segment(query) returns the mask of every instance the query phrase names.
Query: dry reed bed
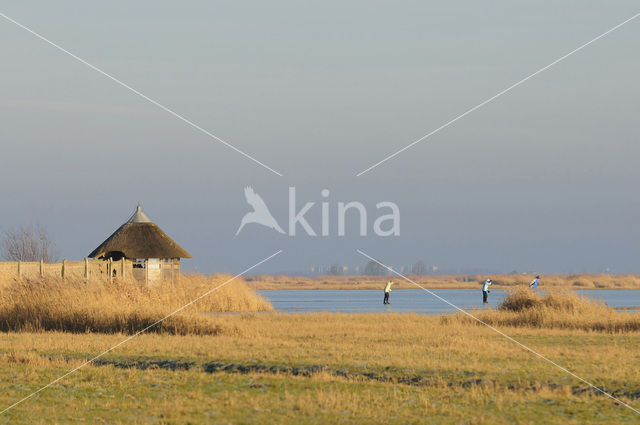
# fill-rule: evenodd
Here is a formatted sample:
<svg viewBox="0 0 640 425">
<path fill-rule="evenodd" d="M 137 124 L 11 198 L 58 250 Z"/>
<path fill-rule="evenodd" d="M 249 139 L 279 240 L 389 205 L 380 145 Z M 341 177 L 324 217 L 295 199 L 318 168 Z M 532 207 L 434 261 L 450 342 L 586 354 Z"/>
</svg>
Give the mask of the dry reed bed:
<svg viewBox="0 0 640 425">
<path fill-rule="evenodd" d="M 519 289 L 509 293 L 497 310 L 476 312 L 477 317 L 486 323 L 495 326 L 531 327 L 538 328 L 579 329 L 584 330 L 614 333 L 634 331 L 640 331 L 640 313 L 619 312 L 603 303 L 590 298 L 581 296 L 571 291 L 552 291 L 542 294 L 536 292 L 529 289 Z M 471 319 L 465 316 L 459 316 L 460 320 L 466 321 Z"/>
<path fill-rule="evenodd" d="M 0 331 L 46 331 L 120 333 L 133 333 L 148 326 L 227 280 L 228 276 L 187 275 L 182 277 L 178 283 L 164 283 L 153 287 L 133 281 L 98 282 L 88 283 L 78 280 L 43 279 L 39 280 L 0 280 Z M 494 326 L 504 326 L 554 329 L 575 329 L 614 333 L 619 332 L 640 331 L 640 313 L 619 313 L 603 304 L 570 292 L 553 292 L 539 294 L 527 289 L 512 291 L 497 310 L 479 310 L 474 313 L 483 321 Z M 256 312 L 274 310 L 269 303 L 238 280 L 223 287 L 150 329 L 150 331 L 173 334 L 214 335 L 222 334 L 235 335 L 245 334 L 234 321 L 215 319 L 202 314 L 206 312 Z M 442 316 L 440 320 L 450 323 L 455 322 L 466 327 L 473 320 L 463 315 Z M 394 326 L 415 321 L 407 315 L 398 315 Z M 311 315 L 301 315 L 293 320 L 313 321 Z"/>
<path fill-rule="evenodd" d="M 46 331 L 122 333 L 134 333 L 150 325 L 231 278 L 223 275 L 211 276 L 190 275 L 184 276 L 176 283 L 164 283 L 151 287 L 136 281 L 92 282 L 52 279 L 1 281 L 0 286 L 0 331 Z M 148 331 L 176 334 L 216 334 L 235 331 L 209 320 L 202 312 L 251 312 L 272 310 L 270 303 L 245 286 L 242 281 L 234 281 L 217 290 L 152 328 Z"/>
</svg>

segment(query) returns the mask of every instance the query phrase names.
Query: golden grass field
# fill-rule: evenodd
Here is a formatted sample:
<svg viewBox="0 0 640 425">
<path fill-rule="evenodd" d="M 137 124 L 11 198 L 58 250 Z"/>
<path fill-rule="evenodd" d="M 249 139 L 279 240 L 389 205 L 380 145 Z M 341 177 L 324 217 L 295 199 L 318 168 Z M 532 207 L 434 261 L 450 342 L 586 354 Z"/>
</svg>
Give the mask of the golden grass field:
<svg viewBox="0 0 640 425">
<path fill-rule="evenodd" d="M 0 285 L 0 331 L 49 330 L 76 332 L 134 332 L 146 327 L 215 287 L 229 280 L 232 276 L 222 275 L 208 277 L 200 275 L 182 276 L 177 283 L 166 282 L 153 287 L 137 281 L 87 282 L 80 280 L 65 280 L 48 278 L 35 280 L 7 280 Z M 253 291 L 248 289 L 242 281 L 238 280 L 227 284 L 150 330 L 154 332 L 215 334 L 220 331 L 203 316 L 202 312 L 237 312 L 272 311 L 271 305 Z"/>
<path fill-rule="evenodd" d="M 246 278 L 250 288 L 261 290 L 282 289 L 381 289 L 386 281 L 390 279 L 394 281 L 397 289 L 415 289 L 415 285 L 398 276 L 370 276 L 358 275 L 305 277 L 259 275 Z M 506 289 L 518 287 L 526 287 L 536 275 L 509 274 L 505 275 L 406 275 L 411 280 L 430 289 L 477 289 L 487 277 L 491 277 L 494 283 L 493 288 L 501 288 Z M 540 288 L 587 289 L 640 289 L 640 275 L 584 274 L 556 274 L 542 276 Z"/>
<path fill-rule="evenodd" d="M 300 424 L 323 423 L 562 424 L 638 423 L 639 416 L 463 314 L 433 316 L 413 314 L 283 314 L 269 311 L 269 305 L 237 281 L 182 314 L 188 325 L 161 326 L 158 330 L 137 337 L 0 416 L 0 423 L 208 423 L 269 423 Z M 127 337 L 140 322 L 132 312 L 142 308 L 145 317 L 162 315 L 196 293 L 224 281 L 224 276 L 185 278 L 164 297 L 154 289 L 122 287 L 86 288 L 79 282 L 63 289 L 66 282 L 4 284 L 1 305 L 4 330 L 0 335 L 0 401 L 2 409 Z M 618 312 L 571 293 L 559 291 L 542 296 L 529 291 L 514 291 L 499 310 L 474 311 L 478 317 L 633 406 L 640 407 L 640 315 Z M 7 322 L 11 306 L 17 299 L 21 304 L 22 319 Z M 64 333 L 62 325 L 50 325 L 57 323 L 76 323 Z M 237 313 L 200 314 L 216 310 Z M 97 320 L 102 312 L 107 319 Z"/>
</svg>

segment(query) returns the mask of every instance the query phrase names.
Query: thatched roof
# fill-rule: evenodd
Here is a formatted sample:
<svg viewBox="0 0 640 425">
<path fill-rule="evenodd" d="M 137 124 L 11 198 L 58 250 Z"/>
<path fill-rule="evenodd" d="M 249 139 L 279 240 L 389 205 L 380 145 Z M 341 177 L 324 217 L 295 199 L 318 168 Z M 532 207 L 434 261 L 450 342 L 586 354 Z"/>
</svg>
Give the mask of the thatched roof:
<svg viewBox="0 0 640 425">
<path fill-rule="evenodd" d="M 90 258 L 107 258 L 111 252 L 122 252 L 126 258 L 134 259 L 139 258 L 192 258 L 190 254 L 168 236 L 142 212 L 139 204 L 136 211 L 129 220 L 118 229 L 89 255 Z"/>
</svg>

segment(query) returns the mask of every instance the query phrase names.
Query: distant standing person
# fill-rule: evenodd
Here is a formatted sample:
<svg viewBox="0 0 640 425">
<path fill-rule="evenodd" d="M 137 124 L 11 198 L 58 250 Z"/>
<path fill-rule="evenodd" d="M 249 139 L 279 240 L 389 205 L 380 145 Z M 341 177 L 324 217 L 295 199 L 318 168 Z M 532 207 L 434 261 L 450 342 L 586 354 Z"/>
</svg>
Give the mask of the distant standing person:
<svg viewBox="0 0 640 425">
<path fill-rule="evenodd" d="M 492 281 L 489 277 L 486 281 L 484 281 L 482 289 L 483 299 L 483 304 L 489 303 L 488 302 L 488 293 L 490 292 L 488 288 L 489 288 L 490 285 L 492 285 Z"/>
<path fill-rule="evenodd" d="M 383 304 L 385 305 L 390 304 L 389 299 L 391 290 L 391 286 L 393 283 L 392 281 L 388 281 L 385 287 L 384 292 L 384 299 Z"/>
<path fill-rule="evenodd" d="M 535 278 L 529 285 L 533 290 L 536 290 L 539 285 L 539 281 L 540 277 L 538 274 Z"/>
</svg>

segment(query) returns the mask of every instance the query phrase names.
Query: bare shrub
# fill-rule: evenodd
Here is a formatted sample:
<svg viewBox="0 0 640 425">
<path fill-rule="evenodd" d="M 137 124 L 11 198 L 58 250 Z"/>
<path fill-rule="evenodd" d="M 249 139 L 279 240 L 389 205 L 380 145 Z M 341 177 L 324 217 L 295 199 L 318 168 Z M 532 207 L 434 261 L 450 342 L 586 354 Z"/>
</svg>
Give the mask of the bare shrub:
<svg viewBox="0 0 640 425">
<path fill-rule="evenodd" d="M 27 227 L 22 226 L 10 229 L 5 231 L 2 236 L 2 258 L 8 261 L 43 261 L 49 263 L 58 261 L 55 251 L 55 245 L 46 228 L 38 223 Z"/>
</svg>

